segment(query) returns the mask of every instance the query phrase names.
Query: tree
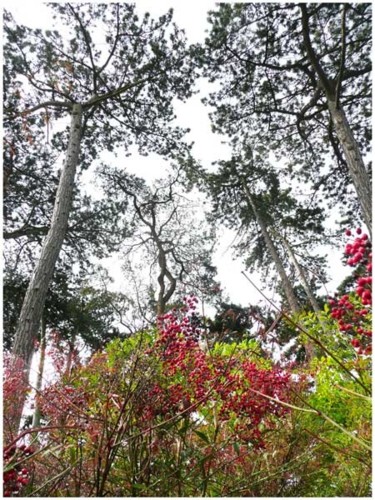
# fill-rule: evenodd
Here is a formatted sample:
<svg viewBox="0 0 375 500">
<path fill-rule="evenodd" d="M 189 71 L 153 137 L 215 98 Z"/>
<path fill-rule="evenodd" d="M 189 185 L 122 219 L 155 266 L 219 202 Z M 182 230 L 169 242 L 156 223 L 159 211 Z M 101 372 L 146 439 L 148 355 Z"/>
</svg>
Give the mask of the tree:
<svg viewBox="0 0 375 500">
<path fill-rule="evenodd" d="M 133 234 L 123 242 L 125 256 L 137 255 L 141 256 L 143 269 L 146 261 L 150 267 L 150 274 L 158 279 L 151 279 L 152 288 L 157 282 L 157 296 L 153 313 L 163 315 L 172 299 L 179 301 L 183 294 L 194 293 L 204 300 L 209 300 L 219 295 L 220 287 L 215 280 L 216 270 L 211 261 L 212 250 L 215 240 L 214 230 L 198 212 L 194 204 L 178 186 L 179 178 L 179 171 L 165 179 L 158 180 L 149 188 L 143 180 L 122 170 L 111 169 L 107 166 L 102 166 L 100 175 L 103 180 L 103 187 L 106 197 L 112 199 L 119 212 L 125 214 L 125 226 L 134 228 Z M 124 207 L 130 207 L 124 212 Z"/>
<path fill-rule="evenodd" d="M 88 166 L 101 150 L 113 150 L 116 145 L 127 149 L 134 140 L 141 152 L 154 151 L 162 155 L 183 154 L 184 149 L 181 145 L 182 130 L 169 124 L 173 118 L 173 97 L 185 98 L 189 95 L 194 74 L 186 60 L 185 41 L 181 32 L 171 23 L 172 14 L 171 10 L 155 22 L 146 14 L 140 22 L 135 12 L 135 7 L 127 4 L 89 5 L 53 4 L 54 18 L 58 17 L 72 36 L 68 40 L 57 31 L 41 31 L 15 25 L 10 15 L 5 13 L 5 39 L 4 55 L 11 73 L 17 76 L 17 86 L 7 89 L 8 98 L 4 106 L 6 127 L 12 126 L 37 112 L 43 110 L 43 116 L 30 120 L 30 132 L 44 121 L 45 114 L 54 119 L 61 118 L 66 111 L 71 119 L 70 126 L 53 138 L 53 144 L 57 151 L 66 151 L 65 160 L 60 176 L 49 230 L 44 240 L 39 260 L 35 267 L 24 301 L 13 347 L 13 354 L 22 358 L 28 370 L 32 354 L 34 340 L 37 334 L 49 283 L 66 234 L 75 184 L 75 175 L 78 164 L 82 167 Z M 105 29 L 105 52 L 98 48 L 98 43 L 95 39 L 97 26 Z"/>
<path fill-rule="evenodd" d="M 195 53 L 210 81 L 221 82 L 219 90 L 212 92 L 206 102 L 215 108 L 211 115 L 214 130 L 228 134 L 235 143 L 239 138 L 252 142 L 255 138 L 273 151 L 278 159 L 283 161 L 292 176 L 312 182 L 315 190 L 324 188 L 331 199 L 331 204 L 352 202 L 351 220 L 355 220 L 355 206 L 359 204 L 363 219 L 371 229 L 371 196 L 369 166 L 364 163 L 370 149 L 371 63 L 371 4 L 314 4 L 308 5 L 252 4 L 221 4 L 219 9 L 210 13 L 211 31 L 203 47 L 195 47 Z M 358 200 L 352 199 L 349 186 L 354 186 Z M 328 154 L 332 157 L 328 165 Z"/>
<path fill-rule="evenodd" d="M 10 271 L 22 268 L 24 275 L 30 275 L 35 262 L 35 252 L 39 251 L 50 224 L 50 215 L 52 211 L 58 179 L 53 173 L 50 177 L 45 175 L 45 169 L 49 167 L 44 161 L 39 162 L 20 169 L 10 176 L 8 183 L 8 192 L 4 202 L 4 216 L 3 231 L 6 269 Z M 119 244 L 130 230 L 125 225 L 121 226 L 121 230 L 116 224 L 117 215 L 113 209 L 111 201 L 106 199 L 95 200 L 83 191 L 83 185 L 78 181 L 74 193 L 71 215 L 68 224 L 66 235 L 60 255 L 64 254 L 71 263 L 78 262 L 82 270 L 90 266 L 90 257 L 104 258 L 114 251 L 118 250 Z"/>
<path fill-rule="evenodd" d="M 247 145 L 238 153 L 234 152 L 230 160 L 218 162 L 220 167 L 216 173 L 206 175 L 207 187 L 213 202 L 213 217 L 238 232 L 242 239 L 236 246 L 238 253 L 246 256 L 246 265 L 251 269 L 262 267 L 270 278 L 270 265 L 274 264 L 291 311 L 296 312 L 302 307 L 295 294 L 293 279 L 290 272 L 296 265 L 296 260 L 290 260 L 291 246 L 285 247 L 286 241 L 292 241 L 296 247 L 309 248 L 320 239 L 324 241 L 324 230 L 323 225 L 324 211 L 313 203 L 306 206 L 296 200 L 290 188 L 284 188 L 279 177 L 262 150 L 254 149 Z M 303 285 L 308 285 L 305 273 L 299 272 L 299 278 L 305 278 Z M 301 272 L 302 267 L 298 262 L 298 268 Z"/>
</svg>

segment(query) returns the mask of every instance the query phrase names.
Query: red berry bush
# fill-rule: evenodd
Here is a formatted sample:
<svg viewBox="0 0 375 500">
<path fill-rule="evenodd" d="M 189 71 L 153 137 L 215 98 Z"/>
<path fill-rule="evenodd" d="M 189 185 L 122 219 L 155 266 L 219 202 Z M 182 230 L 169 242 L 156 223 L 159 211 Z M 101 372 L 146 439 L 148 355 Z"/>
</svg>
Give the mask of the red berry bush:
<svg viewBox="0 0 375 500">
<path fill-rule="evenodd" d="M 356 232 L 357 236 L 345 246 L 345 255 L 350 257 L 347 260 L 347 264 L 355 269 L 356 286 L 354 292 L 346 294 L 339 298 L 333 298 L 329 299 L 330 311 L 331 317 L 337 321 L 340 331 L 347 333 L 353 346 L 359 355 L 371 355 L 372 345 L 371 312 L 372 296 L 372 247 L 367 234 L 362 234 L 361 228 L 357 228 Z M 345 234 L 349 237 L 352 237 L 352 232 L 348 229 Z"/>
</svg>

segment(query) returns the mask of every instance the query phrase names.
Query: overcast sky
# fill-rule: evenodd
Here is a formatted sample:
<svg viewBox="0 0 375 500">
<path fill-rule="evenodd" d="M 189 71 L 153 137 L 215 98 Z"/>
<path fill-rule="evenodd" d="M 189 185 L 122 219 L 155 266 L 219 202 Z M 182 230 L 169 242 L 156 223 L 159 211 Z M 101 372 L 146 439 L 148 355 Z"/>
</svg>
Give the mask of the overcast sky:
<svg viewBox="0 0 375 500">
<path fill-rule="evenodd" d="M 201 92 L 190 99 L 186 104 L 178 103 L 176 110 L 179 124 L 190 128 L 192 133 L 187 137 L 195 142 L 193 153 L 198 160 L 207 168 L 212 161 L 227 158 L 230 153 L 228 146 L 222 144 L 223 138 L 212 133 L 207 109 L 200 101 L 201 97 L 207 92 L 207 85 L 202 81 L 199 85 Z M 140 14 L 148 11 L 153 18 L 164 14 L 171 5 L 174 9 L 174 20 L 179 27 L 184 29 L 190 42 L 203 42 L 205 35 L 205 30 L 209 27 L 206 21 L 208 10 L 215 8 L 214 2 L 202 1 L 192 3 L 187 1 L 137 0 L 136 4 Z M 234 238 L 234 233 L 223 231 L 221 241 L 215 255 L 215 263 L 218 267 L 219 278 L 224 288 L 229 294 L 232 301 L 244 305 L 259 302 L 260 296 L 245 279 L 241 273 L 243 267 L 240 260 L 233 260 L 232 251 L 227 249 Z M 5 1 L 5 7 L 11 12 L 18 23 L 40 28 L 50 28 L 49 9 L 42 3 L 33 0 L 28 2 Z M 126 167 L 129 172 L 135 173 L 150 182 L 165 173 L 167 165 L 155 155 L 151 155 L 145 158 L 136 155 L 126 158 Z M 328 288 L 329 293 L 333 293 L 335 288 L 349 271 L 342 266 L 340 260 L 340 253 L 329 250 L 330 262 L 330 273 L 333 279 Z M 112 259 L 111 270 L 114 276 L 119 276 L 118 270 L 119 264 Z M 260 288 L 264 288 L 259 276 L 253 276 L 254 281 Z M 120 286 L 123 279 L 119 278 L 116 283 Z"/>
</svg>

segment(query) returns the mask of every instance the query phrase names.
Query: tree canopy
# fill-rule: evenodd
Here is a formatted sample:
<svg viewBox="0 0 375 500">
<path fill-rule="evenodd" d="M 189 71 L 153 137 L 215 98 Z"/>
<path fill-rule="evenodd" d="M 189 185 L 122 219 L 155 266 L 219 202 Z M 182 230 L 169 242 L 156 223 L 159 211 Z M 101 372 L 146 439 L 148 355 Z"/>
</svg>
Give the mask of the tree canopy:
<svg viewBox="0 0 375 500">
<path fill-rule="evenodd" d="M 114 497 L 120 496 L 361 497 L 371 496 L 372 256 L 371 229 L 371 4 L 220 3 L 207 13 L 207 33 L 192 44 L 188 32 L 174 22 L 173 8 L 153 18 L 138 3 L 52 3 L 45 6 L 51 15 L 48 30 L 16 22 L 10 9 L 4 12 L 4 247 L 3 496 Z M 227 156 L 215 149 L 212 163 L 202 161 L 193 141 L 210 144 L 196 132 L 205 112 L 210 118 L 213 136 L 226 145 Z M 191 115 L 194 93 L 203 99 L 190 131 L 184 124 L 187 113 Z M 340 285 L 331 281 L 341 265 Z"/>
</svg>

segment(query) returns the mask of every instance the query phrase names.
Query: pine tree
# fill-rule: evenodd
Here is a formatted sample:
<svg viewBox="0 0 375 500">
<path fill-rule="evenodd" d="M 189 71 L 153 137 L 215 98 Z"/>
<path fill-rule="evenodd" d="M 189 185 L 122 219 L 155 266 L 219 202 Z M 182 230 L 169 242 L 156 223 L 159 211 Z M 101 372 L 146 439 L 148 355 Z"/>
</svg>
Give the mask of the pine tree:
<svg viewBox="0 0 375 500">
<path fill-rule="evenodd" d="M 155 22 L 146 14 L 140 21 L 133 5 L 123 4 L 51 4 L 54 18 L 63 23 L 71 36 L 65 39 L 57 30 L 43 32 L 39 30 L 15 25 L 9 13 L 5 13 L 4 28 L 6 39 L 4 50 L 7 70 L 15 79 L 15 86 L 9 78 L 4 109 L 9 149 L 16 141 L 11 132 L 25 126 L 29 129 L 28 140 L 32 141 L 34 132 L 40 138 L 40 126 L 44 129 L 46 117 L 53 120 L 66 116 L 70 117 L 70 125 L 53 137 L 52 142 L 55 152 L 65 152 L 65 159 L 60 175 L 50 226 L 25 296 L 13 347 L 14 356 L 22 358 L 28 371 L 49 285 L 67 230 L 73 199 L 77 167 L 86 168 L 102 150 L 112 151 L 116 145 L 126 150 L 134 141 L 142 153 L 153 151 L 165 156 L 178 154 L 183 155 L 184 147 L 181 142 L 183 131 L 170 123 L 174 117 L 172 101 L 175 97 L 183 99 L 190 95 L 194 73 L 187 62 L 184 36 L 172 22 L 171 10 Z M 102 29 L 105 34 L 104 50 L 96 38 Z"/>
<path fill-rule="evenodd" d="M 367 227 L 371 230 L 371 192 L 369 166 L 366 162 L 370 150 L 371 118 L 371 4 L 292 4 L 260 3 L 242 4 L 223 4 L 209 15 L 211 30 L 203 47 L 195 47 L 194 55 L 203 67 L 203 74 L 213 82 L 220 83 L 219 89 L 211 93 L 206 103 L 214 108 L 211 114 L 214 130 L 229 135 L 235 144 L 239 139 L 252 143 L 257 139 L 267 150 L 272 149 L 277 158 L 285 164 L 284 170 L 302 182 L 311 181 L 317 190 L 325 189 L 332 206 L 338 203 L 348 205 L 352 220 L 356 220 L 358 208 Z M 350 194 L 351 186 L 356 190 L 356 199 Z"/>
</svg>

